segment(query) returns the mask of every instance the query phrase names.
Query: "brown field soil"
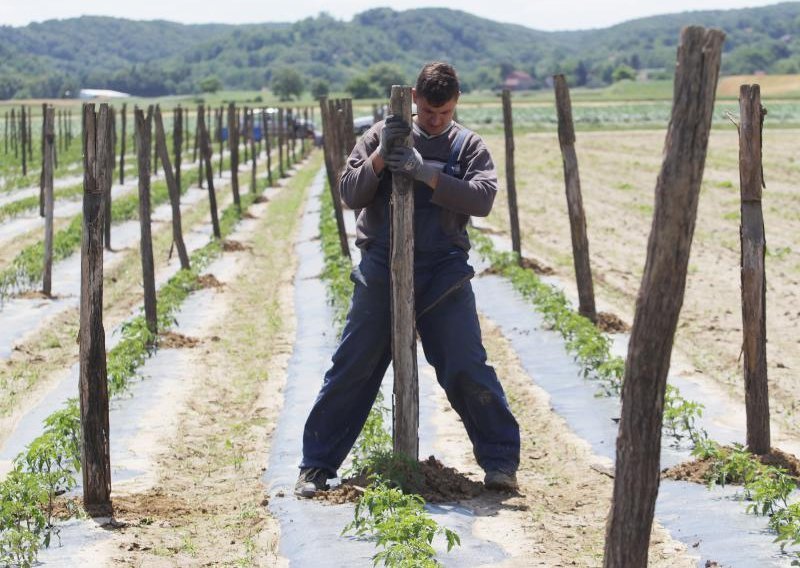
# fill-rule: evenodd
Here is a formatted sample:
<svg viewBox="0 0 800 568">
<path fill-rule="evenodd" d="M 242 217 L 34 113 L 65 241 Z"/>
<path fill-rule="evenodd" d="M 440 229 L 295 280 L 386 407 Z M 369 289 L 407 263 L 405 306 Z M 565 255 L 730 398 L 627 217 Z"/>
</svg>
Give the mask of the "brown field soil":
<svg viewBox="0 0 800 568">
<path fill-rule="evenodd" d="M 682 463 L 663 471 L 663 477 L 678 480 L 684 480 L 705 484 L 712 473 L 714 465 L 714 460 L 710 458 L 705 458 Z M 800 483 L 800 460 L 793 455 L 776 448 L 772 448 L 770 453 L 758 456 L 760 461 L 764 464 L 784 469 L 795 481 Z M 730 484 L 736 485 L 738 483 L 730 482 Z"/>
<path fill-rule="evenodd" d="M 725 97 L 738 97 L 741 84 L 759 84 L 761 88 L 761 96 L 775 98 L 788 95 L 796 95 L 800 94 L 800 75 L 796 74 L 789 74 L 785 75 L 738 75 L 721 77 L 718 84 L 717 95 Z"/>
<path fill-rule="evenodd" d="M 744 403 L 740 355 L 742 339 L 740 279 L 738 139 L 736 131 L 714 130 L 711 135 L 687 279 L 685 298 L 676 336 L 673 367 L 680 367 L 688 378 L 709 383 Z M 652 218 L 655 182 L 660 168 L 665 132 L 661 131 L 577 132 L 577 150 L 598 308 L 610 311 L 631 323 L 643 269 Z M 768 118 L 763 142 L 765 187 L 762 202 L 766 232 L 768 369 L 773 428 L 783 430 L 773 434 L 773 444 L 797 453 L 800 425 L 796 418 L 800 388 L 800 340 L 795 331 L 800 321 L 800 260 L 796 238 L 800 231 L 800 193 L 796 181 L 800 172 L 800 133 L 796 130 L 770 130 Z M 516 137 L 516 179 L 523 254 L 554 268 L 572 297 L 578 297 L 572 283 L 574 279 L 561 157 L 556 134 L 532 133 Z M 490 135 L 485 138 L 496 162 L 501 187 L 489 223 L 509 234 L 507 205 L 504 187 L 504 144 L 502 136 Z"/>
</svg>

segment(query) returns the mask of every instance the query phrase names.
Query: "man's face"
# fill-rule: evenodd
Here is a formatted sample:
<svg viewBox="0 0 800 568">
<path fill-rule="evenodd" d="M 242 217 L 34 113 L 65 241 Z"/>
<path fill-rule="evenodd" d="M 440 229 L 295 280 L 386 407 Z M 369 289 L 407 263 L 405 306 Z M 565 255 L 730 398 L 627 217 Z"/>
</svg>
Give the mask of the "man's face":
<svg viewBox="0 0 800 568">
<path fill-rule="evenodd" d="M 416 95 L 416 90 L 412 89 L 412 100 L 416 103 L 417 109 L 417 123 L 424 131 L 430 135 L 437 135 L 444 131 L 451 121 L 458 101 L 458 95 L 440 106 L 434 106 L 427 101 L 424 97 Z"/>
</svg>

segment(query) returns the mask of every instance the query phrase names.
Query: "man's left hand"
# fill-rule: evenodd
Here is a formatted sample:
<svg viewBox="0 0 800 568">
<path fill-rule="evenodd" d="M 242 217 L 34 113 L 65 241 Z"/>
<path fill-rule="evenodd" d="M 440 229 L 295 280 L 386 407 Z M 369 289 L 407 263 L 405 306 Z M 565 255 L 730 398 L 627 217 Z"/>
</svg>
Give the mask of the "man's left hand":
<svg viewBox="0 0 800 568">
<path fill-rule="evenodd" d="M 385 163 L 391 173 L 403 173 L 434 188 L 438 177 L 438 170 L 434 167 L 425 163 L 418 151 L 414 147 L 399 146 L 393 148 L 386 158 L 384 158 Z"/>
</svg>

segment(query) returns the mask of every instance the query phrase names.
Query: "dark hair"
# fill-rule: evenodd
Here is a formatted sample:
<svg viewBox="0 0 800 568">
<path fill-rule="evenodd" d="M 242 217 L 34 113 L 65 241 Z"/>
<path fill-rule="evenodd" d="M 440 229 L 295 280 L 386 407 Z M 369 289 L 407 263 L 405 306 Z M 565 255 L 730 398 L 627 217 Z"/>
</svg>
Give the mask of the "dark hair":
<svg viewBox="0 0 800 568">
<path fill-rule="evenodd" d="M 434 106 L 441 106 L 456 97 L 460 91 L 460 86 L 454 67 L 449 64 L 442 62 L 432 62 L 425 65 L 419 73 L 416 84 L 416 94 L 421 97 Z"/>
</svg>

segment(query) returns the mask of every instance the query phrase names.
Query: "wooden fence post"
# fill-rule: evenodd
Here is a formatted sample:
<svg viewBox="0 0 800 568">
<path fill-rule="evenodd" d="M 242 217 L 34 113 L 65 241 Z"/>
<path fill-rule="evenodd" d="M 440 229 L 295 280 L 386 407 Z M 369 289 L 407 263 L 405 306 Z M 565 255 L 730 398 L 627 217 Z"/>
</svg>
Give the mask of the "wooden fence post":
<svg viewBox="0 0 800 568">
<path fill-rule="evenodd" d="M 182 269 L 190 269 L 189 259 L 182 234 L 180 203 L 180 188 L 177 182 L 177 178 L 174 176 L 167 146 L 161 111 L 158 104 L 155 109 L 155 124 L 156 142 L 155 146 L 160 157 L 168 189 L 172 213 L 173 241 L 177 249 Z"/>
<path fill-rule="evenodd" d="M 81 250 L 81 282 L 79 348 L 79 381 L 81 424 L 81 452 L 84 508 L 90 516 L 108 516 L 112 515 L 109 433 L 109 412 L 105 338 L 102 318 L 103 300 L 103 267 L 102 222 L 103 188 L 106 182 L 109 145 L 108 106 L 102 104 L 97 116 L 92 103 L 83 106 L 84 183 L 83 206 L 83 232 Z"/>
<path fill-rule="evenodd" d="M 14 153 L 14 160 L 18 159 L 18 127 L 17 122 L 16 111 L 13 107 L 11 110 L 11 137 L 12 145 Z"/>
<path fill-rule="evenodd" d="M 199 141 L 201 145 L 201 151 L 205 158 L 205 166 L 209 197 L 209 201 L 213 233 L 216 239 L 222 239 L 218 216 L 216 196 L 213 180 L 213 174 L 211 158 L 212 154 L 211 145 L 202 112 L 199 112 L 198 117 L 197 129 L 199 133 Z M 240 206 L 238 192 L 234 190 L 234 201 L 240 210 Z M 200 110 L 202 111 L 202 104 Z"/>
<path fill-rule="evenodd" d="M 54 232 L 53 223 L 54 206 L 53 199 L 53 172 L 54 166 L 53 159 L 55 151 L 55 111 L 53 107 L 47 107 L 45 111 L 44 118 L 43 137 L 45 141 L 45 146 L 43 154 L 43 177 L 45 224 L 44 249 L 43 294 L 50 297 L 52 291 L 52 277 L 53 243 Z"/>
<path fill-rule="evenodd" d="M 349 259 L 350 254 L 343 214 L 339 189 L 339 182 L 341 171 L 337 167 L 337 163 L 334 157 L 334 152 L 336 137 L 336 128 L 331 110 L 333 102 L 321 96 L 320 103 L 324 134 L 324 154 L 327 173 L 337 226 L 342 254 Z"/>
<path fill-rule="evenodd" d="M 419 448 L 418 434 L 419 412 L 419 398 L 417 368 L 414 287 L 414 180 L 406 175 L 396 173 L 392 176 L 390 252 L 391 256 L 390 265 L 392 327 L 392 353 L 394 373 L 394 452 L 417 461 Z M 402 118 L 411 125 L 411 87 L 393 85 L 391 91 L 391 113 Z M 410 135 L 405 141 L 405 145 L 411 145 L 413 139 Z"/>
<path fill-rule="evenodd" d="M 558 120 L 558 133 L 563 165 L 568 212 L 570 222 L 573 257 L 579 300 L 579 313 L 594 323 L 597 319 L 590 261 L 587 227 L 581 191 L 578 164 L 575 148 L 575 135 L 571 109 L 571 103 L 569 91 L 564 75 L 555 75 L 554 83 Z"/>
<path fill-rule="evenodd" d="M 648 553 L 654 509 L 660 480 L 660 454 L 664 398 L 674 336 L 684 295 L 686 275 L 709 136 L 724 32 L 691 25 L 682 30 L 678 49 L 672 114 L 666 138 L 662 168 L 656 183 L 654 217 L 648 244 L 648 253 L 630 338 L 624 376 L 612 505 L 606 529 L 604 568 L 639 568 L 647 566 Z"/>
<path fill-rule="evenodd" d="M 104 213 L 103 217 L 104 223 L 104 245 L 107 250 L 111 250 L 112 201 L 113 172 L 116 160 L 116 140 L 115 113 L 113 107 L 109 107 L 111 132 L 111 151 L 107 154 L 109 175 L 106 181 L 106 187 L 104 187 Z"/>
<path fill-rule="evenodd" d="M 747 434 L 747 447 L 753 454 L 767 454 L 771 445 L 766 342 L 766 309 L 765 244 L 764 223 L 761 202 L 763 182 L 762 149 L 763 121 L 767 111 L 761 106 L 760 85 L 740 85 L 739 159 L 741 198 L 741 275 L 743 330 L 743 365 L 746 400 Z"/>
<path fill-rule="evenodd" d="M 356 144 L 356 138 L 354 128 L 354 123 L 352 103 L 352 99 L 348 98 L 343 101 L 343 119 L 344 143 L 345 145 L 343 154 L 345 159 L 349 156 Z"/>
<path fill-rule="evenodd" d="M 23 175 L 27 175 L 27 146 L 28 148 L 27 139 L 26 112 L 25 107 L 22 105 L 20 113 L 20 121 L 22 156 L 22 167 Z"/>
<path fill-rule="evenodd" d="M 267 119 L 266 112 L 262 109 L 261 114 L 262 130 L 265 143 L 266 158 L 266 162 L 268 181 L 269 186 L 272 187 L 273 183 L 271 153 L 271 147 L 269 123 Z"/>
<path fill-rule="evenodd" d="M 124 184 L 124 176 L 126 145 L 126 141 L 127 133 L 126 135 L 127 112 L 127 103 L 123 103 L 121 114 L 121 138 L 119 164 L 119 181 L 120 185 Z"/>
<path fill-rule="evenodd" d="M 250 152 L 252 157 L 251 172 L 251 193 L 257 193 L 258 190 L 257 185 L 257 155 L 255 143 L 255 120 L 254 109 L 250 109 L 248 119 L 249 129 L 248 127 L 250 147 Z"/>
<path fill-rule="evenodd" d="M 224 166 L 224 142 L 222 133 L 225 113 L 224 105 L 223 107 L 220 107 L 218 114 L 218 127 L 220 132 L 218 141 L 219 145 L 219 175 L 220 179 L 222 178 Z"/>
<path fill-rule="evenodd" d="M 234 201 L 238 208 L 240 208 L 239 183 L 238 175 L 239 163 L 239 134 L 237 113 L 234 103 L 230 103 L 228 109 L 228 137 L 230 157 L 231 179 L 231 185 Z"/>
<path fill-rule="evenodd" d="M 179 197 L 182 192 L 181 171 L 183 140 L 183 131 L 182 127 L 183 119 L 183 109 L 179 104 L 174 111 L 173 125 L 173 152 L 175 159 L 174 174 L 175 182 Z"/>
<path fill-rule="evenodd" d="M 139 212 L 141 232 L 140 249 L 143 275 L 144 303 L 145 317 L 148 329 L 155 337 L 157 333 L 157 317 L 156 294 L 151 232 L 150 205 L 150 157 L 153 105 L 148 108 L 147 119 L 141 109 L 135 109 L 135 131 L 138 167 Z"/>
<path fill-rule="evenodd" d="M 33 120 L 32 119 L 32 113 L 29 107 L 28 110 L 27 134 L 28 146 L 28 150 L 29 160 L 33 160 L 32 125 Z"/>
<path fill-rule="evenodd" d="M 502 96 L 503 114 L 505 137 L 505 147 L 506 181 L 512 243 L 512 249 L 517 255 L 519 264 L 522 264 L 521 242 L 518 215 L 517 201 L 515 181 L 514 158 L 513 117 L 512 118 L 511 95 L 509 89 L 503 89 Z"/>
<path fill-rule="evenodd" d="M 284 113 L 284 109 L 280 108 L 278 111 L 278 138 L 279 160 L 279 175 L 281 178 L 285 177 L 284 166 L 284 146 L 285 136 Z"/>
<path fill-rule="evenodd" d="M 44 165 L 45 135 L 44 137 L 47 103 L 42 103 L 42 127 L 41 148 L 40 148 L 42 159 L 40 169 L 40 192 L 39 207 L 40 217 L 44 218 L 45 217 L 44 174 L 45 176 Z"/>
</svg>

